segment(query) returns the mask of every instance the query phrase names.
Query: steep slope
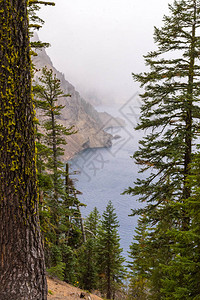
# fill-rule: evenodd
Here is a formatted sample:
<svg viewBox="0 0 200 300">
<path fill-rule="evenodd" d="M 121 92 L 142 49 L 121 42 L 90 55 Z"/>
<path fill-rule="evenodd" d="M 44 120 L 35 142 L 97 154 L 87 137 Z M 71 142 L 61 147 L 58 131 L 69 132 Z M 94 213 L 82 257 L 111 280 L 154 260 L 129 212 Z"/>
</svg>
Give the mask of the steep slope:
<svg viewBox="0 0 200 300">
<path fill-rule="evenodd" d="M 103 299 L 97 296 L 83 291 L 78 288 L 77 288 L 62 281 L 56 279 L 52 279 L 48 277 L 47 276 L 48 289 L 49 293 L 48 296 L 48 300 L 77 300 L 83 298 L 81 299 L 94 300 L 103 300 Z"/>
<path fill-rule="evenodd" d="M 64 159 L 68 160 L 74 156 L 77 153 L 85 149 L 89 148 L 110 147 L 112 144 L 112 136 L 103 130 L 104 126 L 98 112 L 94 109 L 92 105 L 86 102 L 75 89 L 72 84 L 67 81 L 62 73 L 57 70 L 53 65 L 49 57 L 44 49 L 37 51 L 37 56 L 33 58 L 33 62 L 36 67 L 37 71 L 35 75 L 35 81 L 40 75 L 42 67 L 47 66 L 47 68 L 51 68 L 61 83 L 61 87 L 64 93 L 72 95 L 70 96 L 72 97 L 62 98 L 59 101 L 66 107 L 62 110 L 62 114 L 59 120 L 60 123 L 67 127 L 74 125 L 76 130 L 79 131 L 75 134 L 67 137 L 67 144 L 65 147 L 65 155 Z M 41 121 L 44 117 L 38 112 L 38 116 Z"/>
</svg>

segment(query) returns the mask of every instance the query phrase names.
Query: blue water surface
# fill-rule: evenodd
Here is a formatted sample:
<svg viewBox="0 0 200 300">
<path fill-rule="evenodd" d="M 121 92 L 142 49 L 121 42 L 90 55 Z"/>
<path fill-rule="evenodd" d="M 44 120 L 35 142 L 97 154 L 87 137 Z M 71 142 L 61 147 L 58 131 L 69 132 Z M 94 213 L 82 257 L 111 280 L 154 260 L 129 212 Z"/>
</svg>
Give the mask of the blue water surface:
<svg viewBox="0 0 200 300">
<path fill-rule="evenodd" d="M 134 128 L 137 122 L 137 117 L 139 110 L 130 103 L 130 105 L 114 107 L 98 107 L 98 111 L 105 111 L 110 113 L 114 116 L 118 116 L 122 118 L 126 121 L 126 128 L 119 128 L 109 129 L 109 132 L 120 137 L 119 139 L 113 140 L 113 146 L 110 148 L 90 149 L 86 150 L 79 154 L 70 162 L 71 170 L 80 171 L 80 173 L 75 176 L 77 180 L 75 184 L 77 189 L 83 193 L 79 196 L 79 200 L 87 205 L 87 207 L 82 209 L 82 214 L 84 218 L 94 209 L 95 205 L 101 214 L 102 214 L 106 207 L 109 200 L 111 200 L 116 210 L 120 227 L 119 228 L 119 232 L 121 239 L 121 246 L 124 250 L 123 253 L 126 259 L 128 255 L 127 252 L 131 243 L 133 240 L 134 230 L 137 223 L 137 217 L 128 217 L 131 213 L 131 209 L 142 207 L 142 204 L 138 202 L 136 198 L 130 195 L 121 195 L 128 186 L 133 187 L 134 182 L 138 176 L 138 166 L 135 165 L 134 160 L 130 158 L 138 147 L 138 141 L 141 137 L 141 132 L 135 131 Z"/>
</svg>

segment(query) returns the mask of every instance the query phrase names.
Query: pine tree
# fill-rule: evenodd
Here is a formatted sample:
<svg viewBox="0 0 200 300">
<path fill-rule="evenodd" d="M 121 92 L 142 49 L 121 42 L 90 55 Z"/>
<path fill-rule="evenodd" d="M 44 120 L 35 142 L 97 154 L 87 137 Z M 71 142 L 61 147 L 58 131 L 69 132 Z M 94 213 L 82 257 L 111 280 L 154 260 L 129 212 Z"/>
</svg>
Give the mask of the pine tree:
<svg viewBox="0 0 200 300">
<path fill-rule="evenodd" d="M 66 235 L 66 239 L 67 245 L 72 247 L 76 249 L 85 241 L 85 232 L 82 215 L 81 214 L 80 207 L 85 206 L 84 204 L 80 202 L 77 196 L 77 195 L 82 194 L 82 193 L 75 188 L 73 180 L 69 177 L 69 167 L 67 163 L 66 166 L 66 195 L 65 199 L 63 203 L 63 207 L 64 207 L 66 212 L 64 216 L 63 223 L 65 223 L 68 228 Z M 74 173 L 72 173 L 74 176 L 75 171 Z"/>
<path fill-rule="evenodd" d="M 110 200 L 102 216 L 102 220 L 98 234 L 97 255 L 98 255 L 97 261 L 98 265 L 98 269 L 100 280 L 99 287 L 102 292 L 106 294 L 107 299 L 115 299 L 115 292 L 119 289 L 122 284 L 122 280 L 124 279 L 125 273 L 125 269 L 123 265 L 125 260 L 122 256 L 122 251 L 123 251 L 120 247 L 120 240 L 117 228 L 119 227 L 116 214 L 113 206 Z"/>
<path fill-rule="evenodd" d="M 49 160 L 49 169 L 53 170 L 52 175 L 54 190 L 54 197 L 55 201 L 58 201 L 59 196 L 61 197 L 63 193 L 64 181 L 60 178 L 63 173 L 63 169 L 62 171 L 63 164 L 60 160 L 60 157 L 64 154 L 64 150 L 61 146 L 66 144 L 65 136 L 69 135 L 74 134 L 73 127 L 67 128 L 59 124 L 57 119 L 65 105 L 59 105 L 58 102 L 59 98 L 71 96 L 63 93 L 60 86 L 60 82 L 53 73 L 53 70 L 48 70 L 45 66 L 42 70 L 42 76 L 38 78 L 39 84 L 34 85 L 34 92 L 37 98 L 37 107 L 43 111 L 46 118 L 42 125 L 46 132 L 45 136 L 45 140 L 46 144 L 51 148 L 52 154 L 51 160 Z"/>
<path fill-rule="evenodd" d="M 101 216 L 97 208 L 95 207 L 91 213 L 88 216 L 85 221 L 85 227 L 86 231 L 87 239 L 92 238 L 96 238 L 98 233 L 98 229 L 101 217 Z"/>
<path fill-rule="evenodd" d="M 154 244 L 153 240 L 159 237 L 162 231 L 167 237 L 161 247 L 165 249 L 170 245 L 170 261 L 162 263 L 158 261 L 155 270 L 159 265 L 162 270 L 160 274 L 162 284 L 159 289 L 163 294 L 163 299 L 193 299 L 198 293 L 190 298 L 191 292 L 187 285 L 187 278 L 191 270 L 188 273 L 188 255 L 190 251 L 194 252 L 193 246 L 195 240 L 191 230 L 191 208 L 189 203 L 193 193 L 193 188 L 188 182 L 193 172 L 193 153 L 196 146 L 199 129 L 200 108 L 198 104 L 200 95 L 199 84 L 200 67 L 199 62 L 199 54 L 200 38 L 197 33 L 200 26 L 200 0 L 180 0 L 169 6 L 170 16 L 164 16 L 162 29 L 155 28 L 154 39 L 159 49 L 145 56 L 145 61 L 150 70 L 142 74 L 133 75 L 134 79 L 140 82 L 145 91 L 141 96 L 143 103 L 141 109 L 141 115 L 137 130 L 145 130 L 147 134 L 140 142 L 139 150 L 134 155 L 137 164 L 141 165 L 141 172 L 148 170 L 150 175 L 145 179 L 138 179 L 134 188 L 130 188 L 125 192 L 139 196 L 139 201 L 148 203 L 144 209 L 135 210 L 134 214 L 145 214 L 149 220 L 149 225 L 156 225 L 157 229 L 152 238 L 152 245 Z M 162 229 L 162 212 L 166 212 L 171 227 L 166 230 Z M 190 280 L 195 282 L 196 278 Z"/>
<path fill-rule="evenodd" d="M 73 250 L 79 247 L 82 242 L 81 221 L 80 206 L 82 206 L 76 196 L 78 192 L 75 188 L 73 183 L 69 176 L 68 164 L 66 164 L 66 170 L 64 170 L 64 165 L 63 161 L 64 149 L 61 147 L 66 144 L 66 136 L 75 133 L 73 127 L 67 128 L 59 124 L 58 119 L 61 114 L 64 105 L 59 104 L 59 98 L 70 96 L 63 93 L 60 82 L 53 73 L 53 71 L 46 68 L 42 68 L 42 73 L 34 87 L 36 107 L 44 117 L 43 123 L 38 125 L 43 128 L 44 134 L 38 133 L 38 171 L 39 184 L 43 197 L 43 201 L 40 216 L 42 223 L 42 228 L 46 243 L 46 259 L 49 273 L 67 281 L 75 280 L 76 276 L 74 277 L 71 269 L 75 262 L 75 255 L 72 255 Z"/>
<path fill-rule="evenodd" d="M 44 258 L 40 230 L 38 212 L 38 203 L 35 158 L 34 121 L 34 117 L 33 104 L 31 90 L 31 71 L 30 48 L 28 29 L 27 1 L 23 0 L 9 1 L 2 0 L 0 3 L 0 118 L 0 251 L 1 255 L 0 264 L 0 299 L 9 300 L 24 300 L 28 299 L 33 300 L 43 300 L 47 299 L 47 289 L 45 275 Z"/>
<path fill-rule="evenodd" d="M 193 161 L 191 165 L 191 173 L 188 179 L 188 184 L 192 190 L 191 196 L 185 204 L 190 220 L 190 225 L 188 231 L 181 231 L 173 230 L 167 234 L 172 237 L 170 238 L 177 241 L 170 246 L 174 254 L 173 259 L 166 265 L 160 265 L 160 267 L 164 273 L 162 293 L 164 294 L 166 299 L 200 299 L 200 293 L 199 281 L 200 275 L 200 251 L 200 231 L 199 214 L 200 210 L 199 201 L 200 200 L 199 195 L 200 188 L 199 183 L 200 159 L 199 153 L 195 153 L 193 156 Z"/>
<path fill-rule="evenodd" d="M 34 92 L 37 99 L 37 107 L 41 109 L 44 113 L 45 119 L 42 125 L 46 131 L 44 136 L 46 144 L 51 150 L 52 155 L 48 158 L 48 168 L 51 173 L 52 180 L 53 184 L 53 191 L 51 207 L 54 217 L 54 225 L 58 228 L 59 218 L 58 216 L 60 199 L 65 199 L 65 189 L 64 180 L 62 176 L 64 171 L 63 168 L 63 164 L 60 160 L 61 156 L 65 153 L 61 146 L 67 144 L 64 136 L 73 134 L 72 127 L 68 129 L 58 123 L 57 117 L 61 114 L 61 110 L 65 107 L 63 105 L 59 105 L 58 102 L 59 98 L 69 96 L 64 94 L 60 87 L 60 82 L 53 73 L 53 71 L 46 68 L 46 67 L 42 69 L 42 76 L 38 78 L 39 83 L 34 86 Z"/>
<path fill-rule="evenodd" d="M 29 0 L 28 3 L 28 7 L 29 25 L 29 34 L 31 38 L 33 35 L 33 30 L 39 30 L 45 22 L 38 16 L 37 12 L 40 10 L 42 4 L 43 5 L 47 6 L 48 5 L 55 6 L 55 3 L 53 2 L 49 2 L 37 0 Z M 45 48 L 50 46 L 50 44 L 46 42 L 36 41 L 31 41 L 30 44 L 32 49 L 38 49 Z M 33 55 L 37 55 L 35 52 L 31 51 L 32 56 Z"/>
<path fill-rule="evenodd" d="M 141 195 L 140 200 L 149 202 L 149 209 L 154 201 L 157 204 L 164 202 L 169 193 L 176 200 L 180 202 L 189 198 L 191 191 L 187 184 L 187 178 L 190 173 L 191 155 L 191 145 L 195 143 L 195 139 L 199 128 L 198 122 L 199 116 L 198 98 L 200 93 L 198 88 L 199 80 L 198 50 L 199 44 L 199 39 L 196 35 L 196 31 L 200 25 L 200 18 L 197 10 L 200 6 L 199 1 L 189 0 L 191 1 L 175 1 L 174 6 L 169 6 L 171 13 L 170 17 L 164 17 L 164 26 L 160 30 L 155 27 L 155 41 L 158 45 L 158 51 L 152 52 L 145 56 L 146 64 L 150 67 L 151 71 L 147 73 L 136 75 L 134 73 L 134 79 L 140 82 L 145 91 L 141 96 L 143 103 L 141 110 L 140 122 L 136 129 L 139 130 L 148 130 L 148 134 L 144 139 L 140 141 L 140 148 L 134 155 L 136 162 L 143 166 L 140 171 L 151 170 L 151 173 L 148 179 L 138 180 L 134 189 L 130 188 L 128 192 Z M 165 58 L 164 55 L 175 50 L 174 58 Z M 183 226 L 187 228 L 187 218 L 184 219 Z"/>
<path fill-rule="evenodd" d="M 148 299 L 148 280 L 150 272 L 151 262 L 151 254 L 148 247 L 148 243 L 149 233 L 147 225 L 146 218 L 144 217 L 138 220 L 138 225 L 135 231 L 136 235 L 134 236 L 134 240 L 130 247 L 129 258 L 131 259 L 128 264 L 128 266 L 130 269 L 129 279 L 130 279 L 128 296 L 129 294 L 129 299 L 133 299 L 144 300 Z"/>
<path fill-rule="evenodd" d="M 97 254 L 97 250 L 98 232 L 98 228 L 100 223 L 100 219 L 101 217 L 96 207 L 94 209 L 89 215 L 86 219 L 84 223 L 86 234 L 86 241 L 81 247 L 78 252 L 78 264 L 79 262 L 78 271 L 78 275 L 79 273 L 78 279 L 81 288 L 91 291 L 92 290 L 97 289 L 98 285 L 98 277 Z"/>
<path fill-rule="evenodd" d="M 134 299 L 147 299 L 158 300 L 162 298 L 163 294 L 161 290 L 163 286 L 163 279 L 165 274 L 162 266 L 168 266 L 172 259 L 173 255 L 172 251 L 170 247 L 172 239 L 168 232 L 172 229 L 173 219 L 171 219 L 170 211 L 166 208 L 155 213 L 154 218 L 161 218 L 157 226 L 149 226 L 150 221 L 149 218 L 144 215 L 138 220 L 138 226 L 135 231 L 136 235 L 134 236 L 134 240 L 130 247 L 129 257 L 133 260 L 129 262 L 129 268 L 131 269 L 130 280 L 130 294 L 136 298 Z"/>
<path fill-rule="evenodd" d="M 79 287 L 85 290 L 91 291 L 95 289 L 97 289 L 98 283 L 97 254 L 96 256 L 97 246 L 96 241 L 94 238 L 90 238 L 83 243 L 81 247 L 77 250 L 77 255 L 78 259 L 77 266 L 77 279 L 79 283 Z"/>
</svg>

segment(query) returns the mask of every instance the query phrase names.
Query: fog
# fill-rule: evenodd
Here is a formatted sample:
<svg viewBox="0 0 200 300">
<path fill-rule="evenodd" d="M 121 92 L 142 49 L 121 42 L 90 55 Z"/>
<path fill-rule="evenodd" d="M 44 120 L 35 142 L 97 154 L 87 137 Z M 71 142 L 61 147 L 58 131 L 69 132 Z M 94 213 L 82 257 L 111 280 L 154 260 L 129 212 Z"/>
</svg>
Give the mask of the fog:
<svg viewBox="0 0 200 300">
<path fill-rule="evenodd" d="M 47 51 L 55 67 L 60 71 L 64 73 L 67 80 L 71 82 L 82 95 L 86 98 L 91 94 L 95 96 L 105 103 L 118 102 L 123 103 L 133 95 L 139 89 L 139 85 L 132 80 L 132 72 L 137 73 L 145 70 L 143 55 L 155 48 L 153 37 L 154 26 L 160 27 L 162 24 L 163 15 L 168 13 L 168 3 L 174 3 L 170 0 L 100 0 L 55 0 L 56 7 L 42 7 L 40 15 L 46 23 L 39 32 L 39 36 L 42 41 L 50 42 L 51 46 Z"/>
</svg>

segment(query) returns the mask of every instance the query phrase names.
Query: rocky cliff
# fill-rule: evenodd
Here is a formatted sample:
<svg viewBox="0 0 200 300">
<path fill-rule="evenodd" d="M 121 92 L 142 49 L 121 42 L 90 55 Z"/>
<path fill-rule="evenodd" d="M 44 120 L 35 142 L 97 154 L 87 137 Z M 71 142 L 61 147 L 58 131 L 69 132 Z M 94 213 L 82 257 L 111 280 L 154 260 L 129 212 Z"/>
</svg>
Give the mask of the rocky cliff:
<svg viewBox="0 0 200 300">
<path fill-rule="evenodd" d="M 106 129 L 116 127 L 125 127 L 126 125 L 126 124 L 125 120 L 122 119 L 118 117 L 113 117 L 109 114 L 106 112 L 100 112 L 99 115 L 101 121 L 103 125 L 103 128 Z"/>
<path fill-rule="evenodd" d="M 104 126 L 98 112 L 94 108 L 91 104 L 87 103 L 75 89 L 74 86 L 67 81 L 62 73 L 57 70 L 53 65 L 49 57 L 44 49 L 37 51 L 37 56 L 33 57 L 33 62 L 37 70 L 35 77 L 35 81 L 40 76 L 41 68 L 45 66 L 52 69 L 61 83 L 61 87 L 65 94 L 70 94 L 72 97 L 62 98 L 58 100 L 66 107 L 62 110 L 62 114 L 59 120 L 60 123 L 67 127 L 74 125 L 77 133 L 66 138 L 67 142 L 67 146 L 64 146 L 65 150 L 65 155 L 64 159 L 68 160 L 73 157 L 77 153 L 87 148 L 110 147 L 112 144 L 112 136 L 104 131 Z M 43 116 L 38 114 L 39 119 L 42 120 Z"/>
</svg>

